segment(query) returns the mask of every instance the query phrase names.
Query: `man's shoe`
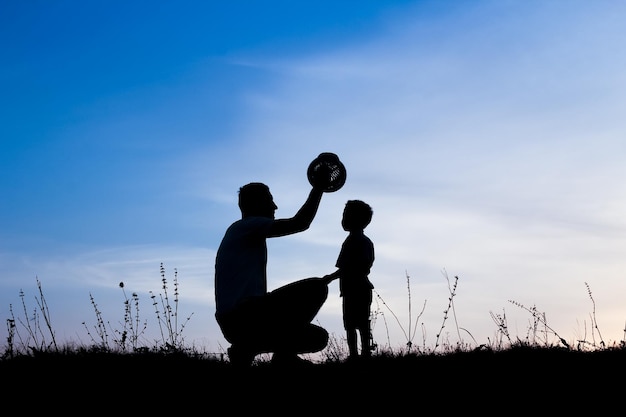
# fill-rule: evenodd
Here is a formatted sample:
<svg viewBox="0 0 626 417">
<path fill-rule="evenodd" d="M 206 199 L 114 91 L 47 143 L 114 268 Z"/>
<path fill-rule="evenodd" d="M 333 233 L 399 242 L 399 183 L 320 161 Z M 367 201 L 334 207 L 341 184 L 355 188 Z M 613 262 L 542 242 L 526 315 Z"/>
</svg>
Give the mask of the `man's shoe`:
<svg viewBox="0 0 626 417">
<path fill-rule="evenodd" d="M 250 367 L 254 359 L 255 354 L 243 348 L 236 346 L 232 346 L 227 349 L 227 353 L 229 358 L 230 363 L 234 366 L 240 368 L 245 368 Z"/>
<path fill-rule="evenodd" d="M 315 365 L 308 360 L 302 358 L 296 354 L 278 353 L 274 353 L 271 362 L 273 366 L 281 367 L 286 368 L 294 368 L 309 367 Z"/>
</svg>

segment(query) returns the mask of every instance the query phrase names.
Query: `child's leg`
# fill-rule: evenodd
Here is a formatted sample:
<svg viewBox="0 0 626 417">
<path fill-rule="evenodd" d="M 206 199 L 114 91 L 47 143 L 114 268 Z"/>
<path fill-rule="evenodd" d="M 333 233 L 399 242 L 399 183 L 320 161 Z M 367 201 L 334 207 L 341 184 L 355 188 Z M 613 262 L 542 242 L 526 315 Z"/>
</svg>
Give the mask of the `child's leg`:
<svg viewBox="0 0 626 417">
<path fill-rule="evenodd" d="M 356 329 L 352 328 L 353 329 L 346 329 L 347 338 L 347 342 L 349 350 L 349 356 L 350 358 L 354 358 L 358 357 L 357 337 L 357 333 Z"/>
<path fill-rule="evenodd" d="M 370 316 L 371 318 L 371 306 L 373 299 L 373 292 L 371 289 L 365 299 L 366 303 L 366 308 L 364 312 L 363 321 L 363 325 L 360 330 L 361 334 L 361 344 L 362 348 L 361 355 L 365 357 L 371 357 L 371 342 L 372 338 L 371 323 Z"/>
<path fill-rule="evenodd" d="M 371 330 L 369 325 L 369 321 L 368 320 L 368 325 L 360 330 L 361 340 L 361 355 L 364 357 L 370 357 L 371 355 Z"/>
</svg>

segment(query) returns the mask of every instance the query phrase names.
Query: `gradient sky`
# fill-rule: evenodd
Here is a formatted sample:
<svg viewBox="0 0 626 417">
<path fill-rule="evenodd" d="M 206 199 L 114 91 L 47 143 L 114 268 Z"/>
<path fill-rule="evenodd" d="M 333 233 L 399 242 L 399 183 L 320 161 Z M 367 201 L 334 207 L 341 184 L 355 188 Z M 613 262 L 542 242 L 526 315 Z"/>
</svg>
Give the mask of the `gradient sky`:
<svg viewBox="0 0 626 417">
<path fill-rule="evenodd" d="M 87 344 L 97 318 L 90 294 L 104 319 L 119 329 L 124 311 L 122 281 L 126 292 L 139 294 L 141 319 L 148 320 L 148 340 L 160 339 L 149 291 L 162 294 L 160 268 L 162 262 L 172 295 L 175 272 L 179 283 L 179 323 L 191 315 L 182 333 L 188 343 L 216 353 L 228 347 L 214 321 L 213 268 L 215 253 L 226 227 L 241 216 L 236 204 L 238 187 L 250 181 L 267 182 L 276 200 L 278 217 L 292 217 L 310 191 L 305 168 L 320 152 L 336 152 L 347 168 L 348 178 L 344 189 L 324 196 L 317 218 L 307 232 L 269 241 L 269 289 L 297 279 L 331 273 L 345 235 L 339 222 L 347 199 L 363 199 L 374 208 L 374 217 L 366 232 L 374 242 L 377 257 L 370 277 L 376 289 L 374 333 L 377 344 L 402 349 L 409 338 L 419 346 L 434 347 L 438 333 L 449 343 L 489 344 L 499 338 L 493 315 L 504 316 L 512 338 L 527 338 L 534 318 L 515 302 L 545 313 L 548 325 L 567 341 L 623 341 L 626 318 L 626 163 L 626 3 L 615 1 L 265 1 L 3 2 L 0 7 L 0 195 L 0 320 L 10 318 L 10 305 L 18 318 L 37 309 L 37 279 L 41 284 L 57 339 Z M 344 337 L 337 284 L 331 284 L 329 298 L 316 320 L 339 339 Z M 455 275 L 458 279 L 453 308 L 443 323 Z M 4 342 L 8 332 L 3 324 L 0 334 Z"/>
</svg>

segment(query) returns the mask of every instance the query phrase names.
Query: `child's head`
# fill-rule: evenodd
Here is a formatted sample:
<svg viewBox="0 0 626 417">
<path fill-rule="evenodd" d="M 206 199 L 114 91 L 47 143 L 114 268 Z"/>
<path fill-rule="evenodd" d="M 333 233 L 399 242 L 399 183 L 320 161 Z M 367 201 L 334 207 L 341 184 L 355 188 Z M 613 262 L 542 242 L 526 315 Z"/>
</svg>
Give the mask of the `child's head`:
<svg viewBox="0 0 626 417">
<path fill-rule="evenodd" d="M 371 207 L 366 203 L 360 200 L 348 200 L 344 209 L 342 221 L 342 226 L 346 231 L 361 230 L 365 229 L 372 219 L 373 211 Z"/>
</svg>

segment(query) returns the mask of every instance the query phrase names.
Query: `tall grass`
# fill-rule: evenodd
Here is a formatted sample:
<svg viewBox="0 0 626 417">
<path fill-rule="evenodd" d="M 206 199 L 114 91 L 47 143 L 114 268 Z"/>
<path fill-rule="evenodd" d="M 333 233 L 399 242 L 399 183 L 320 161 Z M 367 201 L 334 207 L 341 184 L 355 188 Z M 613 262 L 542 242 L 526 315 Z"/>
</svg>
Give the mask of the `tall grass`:
<svg viewBox="0 0 626 417">
<path fill-rule="evenodd" d="M 7 327 L 8 333 L 6 350 L 2 356 L 8 356 L 12 357 L 15 353 L 21 350 L 27 350 L 33 353 L 48 350 L 59 350 L 52 324 L 50 312 L 43 291 L 41 283 L 37 276 L 36 280 L 39 296 L 34 296 L 38 307 L 29 313 L 25 299 L 25 294 L 21 289 L 19 294 L 24 315 L 23 317 L 16 317 L 13 309 L 13 305 L 9 305 L 9 310 L 10 318 L 7 319 Z M 18 323 L 25 331 L 20 333 Z"/>
<path fill-rule="evenodd" d="M 596 305 L 589 284 L 585 282 L 585 286 L 589 297 L 592 303 L 592 310 L 590 317 L 591 340 L 586 340 L 586 334 L 577 340 L 575 348 L 562 337 L 548 322 L 546 313 L 541 311 L 534 305 L 530 307 L 520 302 L 513 300 L 507 300 L 513 305 L 529 313 L 531 318 L 524 338 L 512 337 L 509 330 L 506 312 L 498 313 L 489 312 L 496 326 L 496 339 L 488 339 L 487 343 L 479 344 L 470 331 L 459 325 L 457 314 L 454 303 L 460 278 L 456 275 L 451 281 L 445 269 L 442 272 L 447 283 L 449 295 L 447 305 L 444 310 L 441 325 L 435 337 L 434 347 L 430 348 L 426 346 L 426 330 L 423 324 L 421 329 L 422 339 L 421 347 L 416 347 L 414 341 L 417 334 L 417 325 L 426 308 L 426 299 L 417 314 L 413 315 L 410 280 L 410 275 L 406 272 L 408 311 L 407 323 L 406 327 L 392 309 L 376 291 L 377 308 L 372 311 L 372 323 L 376 323 L 379 316 L 383 318 L 387 339 L 389 341 L 389 324 L 385 318 L 385 313 L 381 306 L 392 315 L 406 339 L 405 348 L 401 348 L 398 353 L 403 354 L 431 354 L 484 349 L 497 351 L 519 346 L 549 348 L 558 345 L 568 350 L 582 351 L 587 350 L 595 351 L 610 348 L 626 349 L 626 325 L 624 329 L 624 338 L 620 341 L 615 341 L 609 346 L 602 337 L 596 317 Z M 444 329 L 451 318 L 459 341 L 452 343 L 443 337 Z M 462 338 L 464 333 L 471 339 L 471 343 Z"/>
<path fill-rule="evenodd" d="M 147 336 L 148 320 L 142 314 L 140 298 L 136 291 L 127 295 L 125 282 L 118 283 L 122 293 L 123 319 L 115 324 L 104 318 L 93 294 L 89 293 L 89 298 L 94 311 L 95 323 L 81 322 L 91 343 L 83 346 L 59 345 L 53 328 L 52 319 L 41 283 L 37 277 L 36 308 L 30 309 L 27 305 L 24 292 L 20 289 L 22 315 L 16 314 L 11 304 L 9 308 L 10 317 L 6 321 L 8 333 L 4 349 L 0 354 L 0 360 L 26 355 L 34 355 L 44 352 L 67 352 L 73 349 L 81 352 L 108 353 L 179 353 L 195 356 L 210 356 L 224 358 L 224 354 L 207 354 L 185 344 L 184 329 L 194 314 L 181 319 L 179 311 L 179 289 L 178 272 L 175 268 L 171 288 L 162 262 L 159 271 L 162 291 L 158 293 L 149 291 L 160 338 L 149 340 Z M 457 295 L 459 277 L 455 275 L 452 281 L 444 269 L 443 274 L 447 284 L 448 296 L 440 326 L 436 333 L 433 347 L 428 347 L 425 327 L 421 320 L 426 308 L 426 299 L 419 310 L 415 311 L 411 291 L 411 276 L 405 272 L 408 308 L 408 316 L 405 324 L 375 289 L 375 306 L 371 314 L 372 333 L 381 318 L 387 338 L 387 344 L 382 347 L 372 339 L 373 356 L 403 356 L 440 354 L 479 350 L 499 351 L 518 346 L 533 347 L 555 347 L 554 341 L 566 350 L 585 351 L 626 348 L 626 330 L 624 339 L 609 346 L 603 338 L 596 317 L 596 305 L 589 284 L 585 284 L 592 306 L 590 317 L 590 341 L 586 334 L 577 340 L 574 348 L 548 322 L 546 313 L 539 310 L 535 305 L 529 306 L 510 299 L 511 304 L 529 313 L 531 318 L 525 337 L 513 337 L 509 330 L 506 312 L 490 314 L 496 328 L 496 337 L 480 345 L 468 330 L 460 326 L 454 301 Z M 342 362 L 348 357 L 345 339 L 331 335 L 328 345 L 319 355 L 323 362 Z M 396 349 L 391 345 L 389 334 L 391 323 L 387 320 L 386 313 L 391 315 L 401 330 L 406 340 L 403 347 Z M 455 344 L 444 336 L 444 332 L 451 321 L 458 340 Z M 259 359 L 262 363 L 270 358 L 263 354 Z M 414 341 L 420 333 L 422 338 L 419 344 Z M 463 335 L 471 337 L 471 342 L 464 340 Z"/>
<path fill-rule="evenodd" d="M 406 338 L 405 348 L 400 351 L 407 354 L 416 353 L 436 353 L 440 351 L 446 351 L 462 349 L 466 344 L 461 335 L 461 331 L 467 333 L 476 344 L 476 341 L 471 333 L 466 329 L 459 326 L 456 312 L 454 304 L 459 277 L 455 275 L 452 283 L 445 269 L 441 272 L 446 280 L 449 294 L 448 299 L 448 303 L 443 312 L 443 316 L 441 325 L 435 337 L 434 347 L 430 348 L 427 345 L 427 333 L 423 323 L 421 323 L 421 346 L 417 347 L 414 342 L 415 338 L 418 333 L 417 329 L 421 318 L 424 313 L 426 308 L 427 300 L 425 300 L 420 310 L 414 317 L 413 310 L 413 304 L 411 294 L 410 275 L 405 271 L 405 275 L 407 286 L 407 300 L 408 304 L 407 308 L 408 312 L 406 328 L 398 317 L 387 303 L 383 299 L 381 295 L 376 292 L 376 298 L 379 307 L 372 314 L 373 318 L 383 317 L 387 336 L 389 341 L 389 332 L 388 325 L 383 312 L 380 308 L 380 304 L 392 315 Z M 458 339 L 456 346 L 451 346 L 442 336 L 447 323 L 450 318 L 451 313 Z"/>
<path fill-rule="evenodd" d="M 193 314 L 193 313 L 184 320 L 179 323 L 179 316 L 178 312 L 179 298 L 178 271 L 174 268 L 174 277 L 173 281 L 174 289 L 173 307 L 168 292 L 167 280 L 165 277 L 165 270 L 162 262 L 160 270 L 163 293 L 158 295 L 159 300 L 157 302 L 157 295 L 150 291 L 151 298 L 154 306 L 161 337 L 161 347 L 167 350 L 180 350 L 184 348 L 183 330 Z"/>
<path fill-rule="evenodd" d="M 414 319 L 412 311 L 412 305 L 413 305 L 411 296 L 410 275 L 405 271 L 405 275 L 407 286 L 408 314 L 408 326 L 405 328 L 401 321 L 395 313 L 384 300 L 380 294 L 374 290 L 378 307 L 372 312 L 372 326 L 374 326 L 378 317 L 379 316 L 383 318 L 387 336 L 388 346 L 390 346 L 389 329 L 384 313 L 381 309 L 380 305 L 384 306 L 387 311 L 392 315 L 405 337 L 406 341 L 406 353 L 410 353 L 413 351 L 414 345 L 413 341 L 417 332 L 417 327 L 420 318 L 424 312 L 426 307 L 426 300 L 425 300 L 421 310 Z M 422 341 L 424 345 L 422 349 L 425 349 L 425 337 L 423 337 Z"/>
<path fill-rule="evenodd" d="M 89 324 L 84 320 L 82 324 L 90 341 L 89 346 L 74 346 L 77 350 L 84 351 L 116 353 L 157 352 L 167 353 L 175 352 L 200 353 L 185 345 L 183 332 L 193 313 L 183 320 L 179 319 L 179 294 L 178 272 L 174 268 L 173 295 L 169 291 L 169 286 L 164 265 L 160 263 L 161 293 L 149 292 L 159 330 L 160 339 L 150 341 L 146 336 L 148 321 L 141 316 L 140 298 L 137 292 L 132 292 L 130 297 L 127 295 L 124 282 L 118 283 L 123 295 L 123 319 L 116 324 L 105 319 L 93 294 L 89 292 L 89 297 L 95 316 L 95 323 Z M 19 293 L 24 316 L 14 314 L 13 305 L 9 306 L 10 317 L 7 321 L 8 334 L 5 348 L 0 358 L 12 358 L 19 355 L 27 355 L 45 352 L 67 352 L 71 347 L 67 345 L 59 346 L 56 339 L 52 324 L 51 316 L 40 281 L 37 279 L 38 294 L 35 298 L 37 306 L 30 314 L 26 303 L 24 290 Z"/>
</svg>

